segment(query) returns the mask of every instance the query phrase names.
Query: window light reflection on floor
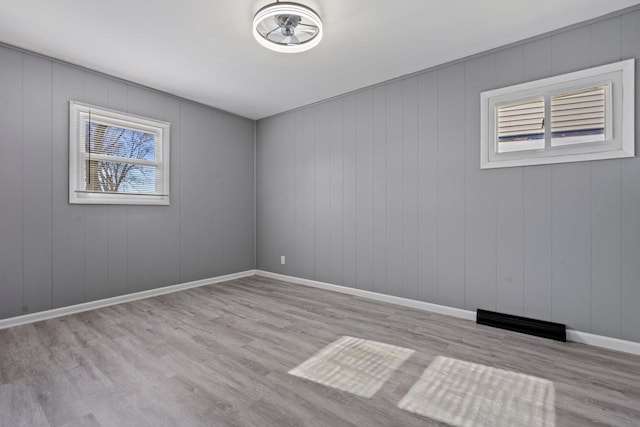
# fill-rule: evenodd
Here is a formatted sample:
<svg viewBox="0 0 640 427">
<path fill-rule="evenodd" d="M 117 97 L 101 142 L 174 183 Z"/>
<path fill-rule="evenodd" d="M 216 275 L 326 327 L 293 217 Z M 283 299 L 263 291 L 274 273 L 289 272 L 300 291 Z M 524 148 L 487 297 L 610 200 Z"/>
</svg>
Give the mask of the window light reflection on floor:
<svg viewBox="0 0 640 427">
<path fill-rule="evenodd" d="M 555 427 L 555 390 L 553 382 L 545 379 L 445 357 L 439 355 L 423 373 L 418 381 L 401 401 L 398 406 L 402 409 L 458 427 L 484 426 L 499 427 Z"/>
<path fill-rule="evenodd" d="M 397 368 L 413 354 L 414 350 L 383 343 L 348 336 L 344 336 L 325 347 L 309 359 L 290 371 L 289 374 L 360 396 L 365 397 L 372 397 L 380 388 Z"/>
</svg>

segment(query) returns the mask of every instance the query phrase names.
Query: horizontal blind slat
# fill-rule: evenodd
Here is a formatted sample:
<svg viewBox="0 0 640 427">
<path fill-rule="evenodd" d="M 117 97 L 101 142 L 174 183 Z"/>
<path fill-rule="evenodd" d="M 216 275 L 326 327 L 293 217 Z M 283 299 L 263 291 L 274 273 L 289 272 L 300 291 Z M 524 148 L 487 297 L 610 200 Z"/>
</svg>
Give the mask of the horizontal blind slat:
<svg viewBox="0 0 640 427">
<path fill-rule="evenodd" d="M 580 98 L 578 97 L 589 96 L 598 94 L 603 96 L 605 92 L 605 87 L 598 87 L 596 88 L 590 88 L 582 90 L 575 91 L 567 94 L 556 95 L 556 98 L 561 99 Z"/>
<path fill-rule="evenodd" d="M 564 126 L 567 124 L 588 124 L 590 123 L 604 125 L 605 123 L 604 118 L 596 117 L 569 116 L 568 115 L 566 120 L 558 120 L 554 121 L 554 128 L 558 126 Z"/>
<path fill-rule="evenodd" d="M 504 128 L 504 130 L 501 130 L 500 135 L 510 133 L 527 132 L 525 133 L 536 132 L 540 132 L 542 131 L 542 127 L 538 126 L 512 126 L 514 127 Z"/>
<path fill-rule="evenodd" d="M 598 114 L 603 115 L 605 111 L 604 104 L 603 106 L 575 109 L 557 110 L 552 113 L 554 117 L 562 118 L 563 116 L 579 114 L 585 114 L 594 113 Z"/>
<path fill-rule="evenodd" d="M 599 101 L 592 101 L 583 103 L 576 105 L 552 105 L 551 111 L 553 115 L 557 111 L 562 111 L 579 109 L 588 108 L 598 107 L 604 109 L 605 105 L 604 99 L 603 101 L 597 100 Z"/>
<path fill-rule="evenodd" d="M 506 112 L 513 111 L 530 108 L 544 108 L 544 99 L 537 99 L 529 102 L 518 102 L 514 104 L 508 104 L 500 106 L 499 109 Z"/>
<path fill-rule="evenodd" d="M 532 117 L 544 116 L 544 108 L 539 108 L 541 109 L 536 109 L 522 110 L 518 112 L 504 113 L 499 113 L 498 116 L 501 120 L 511 120 L 515 118 L 521 117 L 534 116 Z"/>
</svg>

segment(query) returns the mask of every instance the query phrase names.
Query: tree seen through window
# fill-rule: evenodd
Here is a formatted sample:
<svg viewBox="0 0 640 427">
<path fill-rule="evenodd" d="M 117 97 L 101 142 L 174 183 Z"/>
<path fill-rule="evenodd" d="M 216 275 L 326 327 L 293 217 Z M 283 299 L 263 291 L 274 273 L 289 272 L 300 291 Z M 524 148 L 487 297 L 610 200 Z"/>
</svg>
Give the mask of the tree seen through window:
<svg viewBox="0 0 640 427">
<path fill-rule="evenodd" d="M 88 155 L 85 161 L 85 177 L 86 191 L 95 192 L 150 194 L 156 192 L 156 166 L 140 164 L 140 160 L 153 162 L 155 158 L 155 135 L 141 131 L 92 122 L 86 122 L 85 149 Z M 136 162 L 127 162 L 127 159 L 136 159 Z M 105 156 L 109 156 L 108 160 Z"/>
</svg>

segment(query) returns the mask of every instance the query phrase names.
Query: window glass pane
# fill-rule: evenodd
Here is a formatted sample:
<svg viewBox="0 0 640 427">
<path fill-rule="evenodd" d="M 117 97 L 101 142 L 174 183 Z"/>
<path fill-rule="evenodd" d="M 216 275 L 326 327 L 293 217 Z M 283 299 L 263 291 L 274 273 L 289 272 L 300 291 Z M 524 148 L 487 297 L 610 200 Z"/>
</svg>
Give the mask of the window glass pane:
<svg viewBox="0 0 640 427">
<path fill-rule="evenodd" d="M 551 146 L 558 146 L 592 142 L 605 140 L 606 106 L 606 96 L 607 86 L 591 87 L 553 96 L 550 98 L 551 110 Z"/>
<path fill-rule="evenodd" d="M 85 124 L 85 151 L 88 153 L 104 154 L 121 157 L 141 159 L 154 161 L 156 153 L 155 147 L 156 143 L 154 134 L 110 125 L 106 125 L 91 121 L 89 126 L 88 120 Z"/>
<path fill-rule="evenodd" d="M 104 161 L 85 160 L 85 190 L 92 192 L 125 193 L 148 194 L 156 194 L 156 180 L 157 166 L 138 165 L 125 163 Z"/>
<path fill-rule="evenodd" d="M 543 97 L 539 97 L 532 99 L 524 100 L 502 105 L 497 108 L 498 144 L 497 150 L 499 153 L 537 149 L 544 148 L 545 144 L 544 137 L 544 128 L 545 106 Z"/>
</svg>

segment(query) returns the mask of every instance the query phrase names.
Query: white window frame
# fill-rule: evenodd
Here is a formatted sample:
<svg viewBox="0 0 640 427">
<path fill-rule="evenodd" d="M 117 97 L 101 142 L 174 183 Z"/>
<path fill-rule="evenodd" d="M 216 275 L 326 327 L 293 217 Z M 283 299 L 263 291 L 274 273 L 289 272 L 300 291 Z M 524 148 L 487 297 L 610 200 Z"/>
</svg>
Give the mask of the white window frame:
<svg viewBox="0 0 640 427">
<path fill-rule="evenodd" d="M 498 89 L 481 92 L 481 169 L 509 167 L 635 157 L 634 101 L 635 97 L 635 59 L 629 59 L 624 61 Z M 560 146 L 551 146 L 550 96 L 578 89 L 608 85 L 606 109 L 605 140 Z M 504 104 L 542 96 L 545 100 L 545 148 L 498 153 L 497 108 Z"/>
<path fill-rule="evenodd" d="M 69 101 L 69 204 L 110 204 L 141 205 L 170 205 L 169 191 L 170 175 L 170 123 L 116 111 L 75 101 Z M 85 164 L 88 154 L 85 150 L 85 136 L 80 125 L 90 113 L 93 122 L 154 134 L 156 142 L 155 151 L 155 160 L 124 158 L 94 153 L 90 155 L 92 159 L 101 160 L 120 161 L 124 163 L 157 166 L 156 177 L 156 187 L 162 189 L 162 194 L 149 195 L 145 194 L 125 193 L 88 192 L 77 187 L 82 180 L 85 172 Z"/>
</svg>

